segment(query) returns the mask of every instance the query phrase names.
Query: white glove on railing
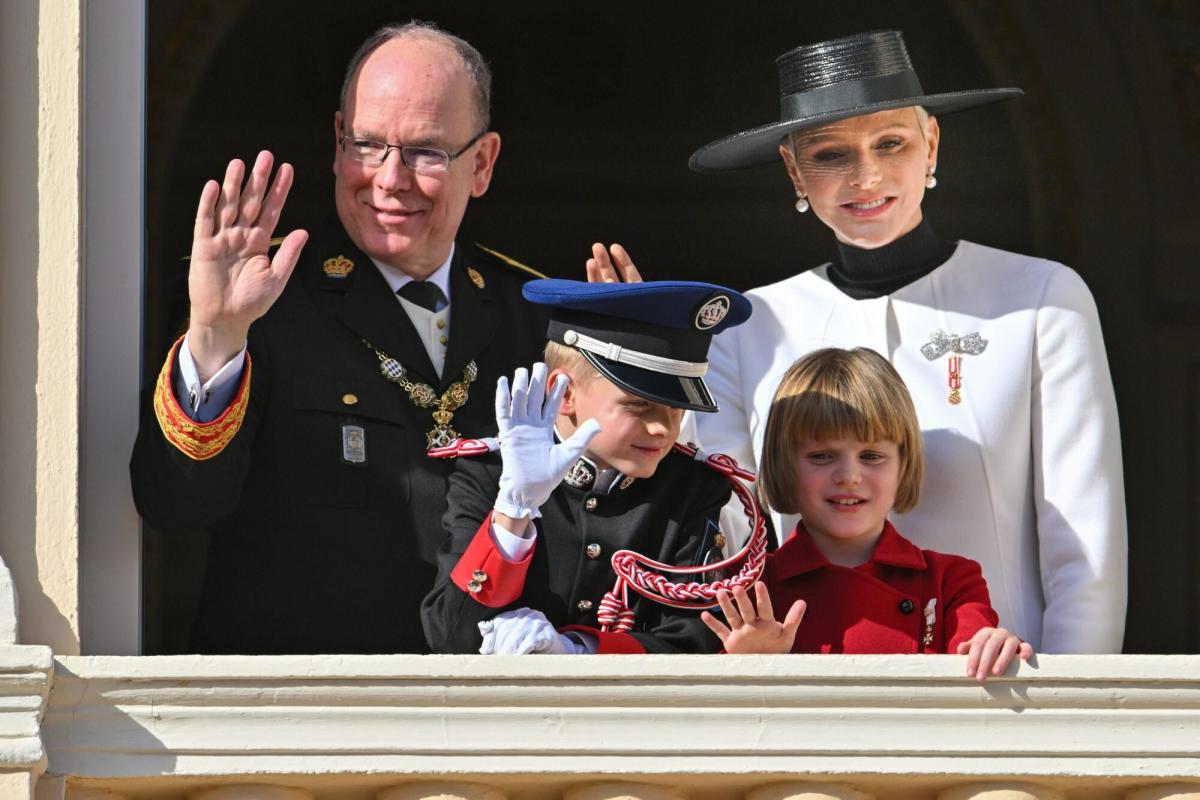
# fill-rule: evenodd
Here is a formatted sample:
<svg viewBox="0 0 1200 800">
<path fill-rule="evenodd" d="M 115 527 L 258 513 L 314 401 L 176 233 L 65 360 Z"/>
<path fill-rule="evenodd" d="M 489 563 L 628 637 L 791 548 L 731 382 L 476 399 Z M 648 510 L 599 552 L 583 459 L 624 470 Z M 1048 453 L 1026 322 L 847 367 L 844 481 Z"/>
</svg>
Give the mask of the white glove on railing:
<svg viewBox="0 0 1200 800">
<path fill-rule="evenodd" d="M 479 653 L 485 655 L 564 654 L 586 654 L 584 646 L 565 635 L 560 634 L 541 612 L 527 607 L 501 613 L 492 619 L 477 623 L 483 638 Z"/>
<path fill-rule="evenodd" d="M 596 420 L 588 419 L 564 442 L 554 444 L 554 425 L 568 382 L 566 375 L 560 375 L 549 393 L 545 392 L 547 366 L 540 362 L 533 365 L 532 378 L 524 368 L 516 369 L 510 394 L 507 378 L 502 376 L 496 384 L 496 417 L 499 428 L 500 450 L 503 464 L 495 510 L 512 518 L 540 518 L 539 507 L 544 504 L 600 428 Z"/>
</svg>

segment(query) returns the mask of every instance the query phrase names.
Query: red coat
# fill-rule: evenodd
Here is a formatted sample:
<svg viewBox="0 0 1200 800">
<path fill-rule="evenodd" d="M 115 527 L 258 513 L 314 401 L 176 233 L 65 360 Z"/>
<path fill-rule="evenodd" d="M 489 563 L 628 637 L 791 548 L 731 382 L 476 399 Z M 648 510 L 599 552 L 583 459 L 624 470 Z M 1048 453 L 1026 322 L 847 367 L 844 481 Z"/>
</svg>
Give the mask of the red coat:
<svg viewBox="0 0 1200 800">
<path fill-rule="evenodd" d="M 854 569 L 831 564 L 819 551 L 801 523 L 793 536 L 767 559 L 762 579 L 768 587 L 775 614 L 781 618 L 796 599 L 804 599 L 808 606 L 791 652 L 860 654 L 955 653 L 958 643 L 969 640 L 980 628 L 998 626 L 998 616 L 992 608 L 979 564 L 967 558 L 918 549 L 887 522 L 870 560 Z"/>
</svg>

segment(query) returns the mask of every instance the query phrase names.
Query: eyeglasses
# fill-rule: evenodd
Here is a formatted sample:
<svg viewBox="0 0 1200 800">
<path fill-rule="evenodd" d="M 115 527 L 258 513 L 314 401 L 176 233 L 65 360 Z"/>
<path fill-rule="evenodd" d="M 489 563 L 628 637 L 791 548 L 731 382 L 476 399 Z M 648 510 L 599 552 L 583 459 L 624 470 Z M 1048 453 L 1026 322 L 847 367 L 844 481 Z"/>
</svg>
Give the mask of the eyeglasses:
<svg viewBox="0 0 1200 800">
<path fill-rule="evenodd" d="M 356 161 L 375 166 L 383 164 L 392 150 L 398 150 L 404 164 L 416 173 L 424 175 L 434 175 L 444 173 L 452 161 L 462 155 L 482 138 L 487 131 L 481 130 L 456 152 L 452 153 L 436 148 L 413 145 L 396 145 L 376 140 L 345 135 L 341 137 L 340 142 L 343 152 Z"/>
</svg>

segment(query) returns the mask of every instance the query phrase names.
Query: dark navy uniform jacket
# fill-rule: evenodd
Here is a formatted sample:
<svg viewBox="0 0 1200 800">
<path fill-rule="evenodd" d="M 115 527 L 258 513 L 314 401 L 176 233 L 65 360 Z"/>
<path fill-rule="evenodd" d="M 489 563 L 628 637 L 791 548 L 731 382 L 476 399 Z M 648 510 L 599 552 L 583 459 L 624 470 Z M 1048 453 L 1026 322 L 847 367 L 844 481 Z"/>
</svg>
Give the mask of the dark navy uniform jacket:
<svg viewBox="0 0 1200 800">
<path fill-rule="evenodd" d="M 412 378 L 444 392 L 474 358 L 480 370 L 465 405 L 454 413 L 452 426 L 465 437 L 495 431 L 494 395 L 497 378 L 543 358 L 547 314 L 521 298 L 521 286 L 531 275 L 482 250 L 458 244 L 452 264 L 450 337 L 442 379 L 438 378 L 412 324 L 378 270 L 337 227 L 336 233 L 310 240 L 281 298 L 250 330 L 248 346 L 252 367 L 244 422 L 226 447 L 209 460 L 194 460 L 166 441 L 152 409 L 142 421 L 130 466 L 138 513 L 163 532 L 205 526 L 211 535 L 206 576 L 191 644 L 201 653 L 349 653 L 428 652 L 418 613 L 422 599 L 434 583 L 436 554 L 444 536 L 440 521 L 446 506 L 446 480 L 454 464 L 425 456 L 426 434 L 433 426 L 430 409 L 415 407 L 403 389 L 380 376 L 378 356 L 361 341 L 365 339 L 403 364 Z M 346 425 L 363 428 L 366 464 L 349 463 L 342 457 Z M 340 255 L 354 263 L 346 277 L 327 274 L 325 262 Z"/>
<path fill-rule="evenodd" d="M 674 449 L 665 456 L 652 477 L 622 482 L 606 494 L 561 483 L 554 491 L 536 523 L 538 534 L 532 553 L 519 563 L 506 561 L 493 544 L 489 530 L 502 466 L 498 453 L 478 458 L 461 457 L 450 482 L 449 505 L 444 522 L 450 537 L 439 557 L 437 583 L 423 605 L 423 619 L 430 644 L 436 652 L 477 653 L 482 639 L 477 623 L 504 611 L 526 606 L 543 612 L 555 627 L 580 626 L 599 636 L 599 652 L 701 653 L 718 651 L 720 643 L 693 612 L 668 608 L 629 591 L 629 601 L 638 621 L 632 633 L 598 633 L 596 614 L 604 594 L 613 588 L 615 578 L 610 559 L 615 551 L 627 548 L 663 563 L 690 566 L 711 521 L 715 524 L 732 491 L 726 477 Z M 479 570 L 485 578 L 469 590 L 471 577 Z M 668 574 L 672 580 L 692 579 Z"/>
</svg>

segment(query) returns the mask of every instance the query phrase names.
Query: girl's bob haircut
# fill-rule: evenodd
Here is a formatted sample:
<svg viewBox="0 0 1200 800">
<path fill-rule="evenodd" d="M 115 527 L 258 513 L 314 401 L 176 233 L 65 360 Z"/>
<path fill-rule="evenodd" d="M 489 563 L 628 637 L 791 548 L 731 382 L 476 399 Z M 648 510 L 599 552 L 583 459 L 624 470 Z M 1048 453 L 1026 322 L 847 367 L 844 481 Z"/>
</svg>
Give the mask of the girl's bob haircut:
<svg viewBox="0 0 1200 800">
<path fill-rule="evenodd" d="M 863 347 L 850 350 L 831 348 L 814 351 L 796 361 L 784 375 L 774 395 L 765 431 L 763 451 L 757 484 L 761 502 L 782 514 L 798 513 L 794 492 L 797 480 L 795 469 L 796 447 L 802 439 L 823 440 L 853 438 L 863 442 L 890 441 L 898 443 L 901 463 L 894 509 L 898 512 L 910 511 L 918 501 L 924 469 L 923 441 L 915 409 L 903 380 L 889 362 L 872 350 Z"/>
</svg>

